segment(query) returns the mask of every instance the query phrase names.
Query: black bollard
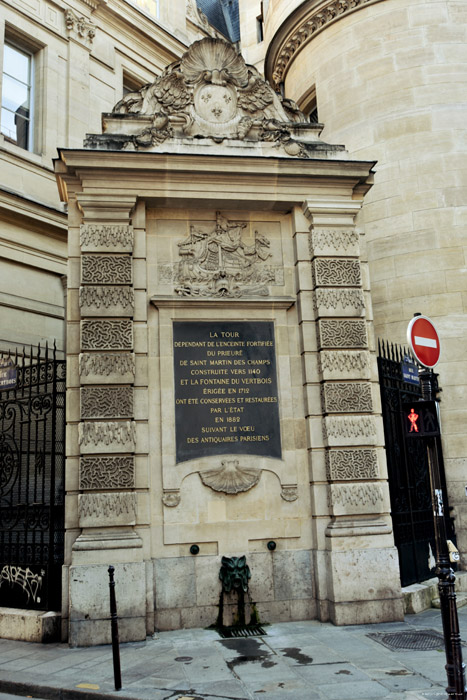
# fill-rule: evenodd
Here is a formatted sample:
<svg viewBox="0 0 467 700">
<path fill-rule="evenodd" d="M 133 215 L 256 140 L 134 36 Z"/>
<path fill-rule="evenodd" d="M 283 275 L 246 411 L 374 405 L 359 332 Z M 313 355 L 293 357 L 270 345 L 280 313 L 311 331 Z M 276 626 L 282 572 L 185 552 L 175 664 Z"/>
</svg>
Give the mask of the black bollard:
<svg viewBox="0 0 467 700">
<path fill-rule="evenodd" d="M 109 577 L 110 599 L 110 608 L 111 628 L 112 646 L 113 660 L 114 676 L 115 690 L 120 690 L 122 686 L 120 661 L 119 644 L 118 622 L 115 589 L 114 572 L 114 566 L 110 565 L 108 569 Z"/>
</svg>

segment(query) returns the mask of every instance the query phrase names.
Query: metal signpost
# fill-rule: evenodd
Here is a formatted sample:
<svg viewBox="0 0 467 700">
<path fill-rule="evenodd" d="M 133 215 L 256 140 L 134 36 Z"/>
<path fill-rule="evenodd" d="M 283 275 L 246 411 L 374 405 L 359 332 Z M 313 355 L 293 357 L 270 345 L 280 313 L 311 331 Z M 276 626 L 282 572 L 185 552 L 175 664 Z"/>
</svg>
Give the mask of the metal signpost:
<svg viewBox="0 0 467 700">
<path fill-rule="evenodd" d="M 436 572 L 439 582 L 440 603 L 446 655 L 446 669 L 448 685 L 446 689 L 449 699 L 466 700 L 465 666 L 462 659 L 462 652 L 455 591 L 455 576 L 450 564 L 451 560 L 446 534 L 442 488 L 439 467 L 436 437 L 440 435 L 438 403 L 434 398 L 432 368 L 439 362 L 440 352 L 440 342 L 438 334 L 432 322 L 426 317 L 417 313 L 408 325 L 407 338 L 411 349 L 415 357 L 425 369 L 419 371 L 422 393 L 422 400 L 404 404 L 402 418 L 407 436 L 414 439 L 425 438 L 427 442 L 427 450 L 432 496 L 436 552 Z"/>
</svg>

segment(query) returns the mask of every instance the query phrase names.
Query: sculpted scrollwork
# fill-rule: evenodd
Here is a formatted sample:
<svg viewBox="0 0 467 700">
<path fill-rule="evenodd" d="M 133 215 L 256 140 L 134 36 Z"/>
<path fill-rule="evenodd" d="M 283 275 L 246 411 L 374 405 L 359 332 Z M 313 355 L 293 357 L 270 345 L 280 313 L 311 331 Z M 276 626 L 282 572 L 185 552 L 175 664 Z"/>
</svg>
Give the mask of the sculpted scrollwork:
<svg viewBox="0 0 467 700">
<path fill-rule="evenodd" d="M 92 418 L 131 418 L 133 415 L 133 387 L 123 386 L 109 386 L 103 387 L 87 386 L 81 388 L 81 416 L 83 419 Z"/>
<path fill-rule="evenodd" d="M 323 402 L 325 411 L 331 413 L 349 413 L 372 412 L 373 408 L 370 383 L 364 382 L 350 382 L 344 383 L 336 382 L 330 383 L 328 382 L 323 385 Z"/>
<path fill-rule="evenodd" d="M 367 347 L 367 339 L 366 324 L 364 320 L 325 319 L 319 321 L 319 335 L 321 348 L 363 348 Z"/>
<path fill-rule="evenodd" d="M 274 59 L 272 73 L 272 78 L 277 88 L 283 80 L 288 67 L 295 53 L 308 43 L 317 32 L 323 29 L 326 25 L 344 15 L 365 5 L 372 0 L 329 0 L 325 4 L 319 3 L 317 9 L 307 14 L 291 35 L 289 34 L 277 53 Z"/>
<path fill-rule="evenodd" d="M 81 322 L 81 346 L 83 350 L 128 350 L 132 349 L 133 343 L 133 325 L 131 320 L 100 320 L 85 320 Z"/>
<path fill-rule="evenodd" d="M 246 65 L 243 58 L 230 43 L 218 38 L 206 38 L 192 44 L 181 58 L 169 66 L 152 84 L 144 86 L 140 91 L 130 93 L 115 105 L 113 114 L 141 115 L 141 131 L 135 134 L 134 129 L 125 131 L 125 120 L 112 120 L 112 115 L 106 115 L 113 128 L 102 136 L 90 135 L 84 144 L 91 148 L 103 148 L 108 141 L 114 147 L 128 150 L 156 148 L 168 140 L 183 140 L 204 137 L 218 142 L 231 139 L 268 144 L 283 155 L 302 158 L 314 157 L 319 150 L 341 150 L 343 147 L 324 144 L 318 140 L 315 127 L 311 125 L 293 101 L 284 99 L 267 83 L 255 67 Z M 298 132 L 304 140 L 299 141 L 295 137 Z M 294 128 L 297 123 L 302 124 L 299 131 Z"/>
<path fill-rule="evenodd" d="M 254 295 L 267 296 L 269 292 L 267 285 L 276 283 L 275 267 L 265 264 L 271 257 L 269 240 L 256 230 L 253 245 L 247 245 L 241 235 L 247 223 L 230 221 L 217 212 L 215 228 L 209 232 L 191 225 L 188 237 L 178 243 L 180 261 L 176 273 L 176 283 L 175 292 L 181 296 L 195 296 L 236 297 Z"/>
<path fill-rule="evenodd" d="M 132 258 L 128 255 L 83 255 L 81 259 L 81 278 L 83 284 L 132 284 Z"/>
<path fill-rule="evenodd" d="M 328 480 L 333 481 L 348 481 L 364 479 L 373 479 L 378 477 L 378 463 L 376 450 L 371 448 L 364 449 L 334 449 L 326 451 L 326 471 Z"/>
<path fill-rule="evenodd" d="M 107 252 L 115 252 L 132 251 L 134 243 L 134 236 L 133 227 L 126 225 L 81 224 L 80 229 L 80 243 L 82 251 L 97 251 L 104 250 Z"/>
<path fill-rule="evenodd" d="M 121 488 L 122 489 L 133 488 L 135 484 L 134 459 L 132 456 L 81 456 L 80 461 L 79 484 L 81 490 Z"/>
<path fill-rule="evenodd" d="M 315 282 L 316 286 L 361 286 L 362 281 L 361 276 L 360 264 L 358 260 L 351 259 L 327 258 L 318 258 L 313 261 L 313 267 Z"/>
</svg>

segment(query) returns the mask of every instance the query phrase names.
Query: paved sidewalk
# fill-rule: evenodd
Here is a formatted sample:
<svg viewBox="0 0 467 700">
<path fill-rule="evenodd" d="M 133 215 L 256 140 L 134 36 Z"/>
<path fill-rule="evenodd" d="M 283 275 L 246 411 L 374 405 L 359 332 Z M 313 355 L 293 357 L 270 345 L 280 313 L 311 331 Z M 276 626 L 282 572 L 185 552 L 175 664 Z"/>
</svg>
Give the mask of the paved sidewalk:
<svg viewBox="0 0 467 700">
<path fill-rule="evenodd" d="M 215 631 L 199 629 L 164 632 L 144 642 L 121 644 L 122 690 L 116 693 L 113 682 L 112 650 L 110 646 L 74 649 L 62 644 L 44 645 L 0 639 L 0 692 L 39 698 L 54 698 L 66 700 L 85 700 L 114 697 L 141 700 L 262 700 L 444 700 L 446 683 L 444 646 L 428 651 L 391 650 L 369 635 L 433 630 L 442 631 L 440 611 L 433 609 L 406 618 L 405 622 L 346 627 L 313 621 L 274 624 L 266 627 L 266 636 L 223 641 Z M 461 632 L 467 640 L 467 607 L 459 610 Z"/>
</svg>

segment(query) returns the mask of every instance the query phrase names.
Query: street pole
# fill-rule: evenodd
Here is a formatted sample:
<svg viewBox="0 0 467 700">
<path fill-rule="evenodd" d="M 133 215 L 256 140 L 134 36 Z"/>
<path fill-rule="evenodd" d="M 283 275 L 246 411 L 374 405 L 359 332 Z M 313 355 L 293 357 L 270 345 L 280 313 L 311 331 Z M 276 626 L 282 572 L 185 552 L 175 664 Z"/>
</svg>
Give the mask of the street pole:
<svg viewBox="0 0 467 700">
<path fill-rule="evenodd" d="M 119 641 L 118 622 L 115 591 L 114 570 L 114 566 L 110 565 L 108 569 L 109 578 L 110 600 L 111 633 L 113 658 L 114 680 L 115 690 L 120 690 L 122 686 L 120 660 Z"/>
<path fill-rule="evenodd" d="M 436 572 L 440 597 L 440 605 L 444 637 L 446 660 L 446 670 L 448 685 L 446 689 L 449 698 L 460 700 L 466 700 L 465 665 L 462 658 L 462 651 L 455 591 L 455 575 L 450 565 L 450 561 L 447 540 L 441 480 L 440 475 L 436 437 L 428 437 L 427 449 L 433 508 L 436 554 Z M 433 372 L 428 369 L 424 369 L 419 372 L 423 400 L 434 401 L 433 380 Z"/>
</svg>

